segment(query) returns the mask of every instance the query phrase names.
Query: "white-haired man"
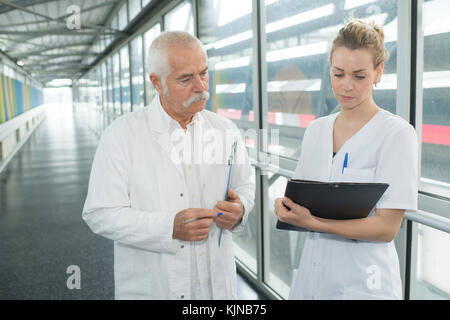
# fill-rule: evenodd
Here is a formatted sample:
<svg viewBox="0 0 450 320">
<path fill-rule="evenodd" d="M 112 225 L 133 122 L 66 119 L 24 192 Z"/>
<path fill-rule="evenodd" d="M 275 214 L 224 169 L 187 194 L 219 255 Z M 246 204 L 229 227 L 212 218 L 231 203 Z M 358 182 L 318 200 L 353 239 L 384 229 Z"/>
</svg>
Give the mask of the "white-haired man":
<svg viewBox="0 0 450 320">
<path fill-rule="evenodd" d="M 244 144 L 237 128 L 231 121 L 204 109 L 209 95 L 208 91 L 209 81 L 206 52 L 198 38 L 184 32 L 165 32 L 155 39 L 149 49 L 150 80 L 158 93 L 149 107 L 123 116 L 112 123 L 104 132 L 98 146 L 92 167 L 88 193 L 83 212 L 83 218 L 93 231 L 114 241 L 115 299 L 236 299 L 236 274 L 231 233 L 242 230 L 254 202 L 254 172 L 250 166 Z M 227 193 L 229 171 L 231 176 Z M 237 153 L 233 158 L 233 145 Z M 232 165 L 227 161 L 234 158 Z"/>
</svg>

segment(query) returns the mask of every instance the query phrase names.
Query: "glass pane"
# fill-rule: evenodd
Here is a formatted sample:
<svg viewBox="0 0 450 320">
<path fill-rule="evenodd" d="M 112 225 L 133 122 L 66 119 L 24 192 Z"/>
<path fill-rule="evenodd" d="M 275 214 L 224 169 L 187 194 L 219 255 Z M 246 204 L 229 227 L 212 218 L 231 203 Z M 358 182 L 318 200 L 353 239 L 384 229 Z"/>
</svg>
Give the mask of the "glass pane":
<svg viewBox="0 0 450 320">
<path fill-rule="evenodd" d="M 416 277 L 412 279 L 413 285 L 415 288 L 415 295 L 411 299 L 431 299 L 435 300 L 440 299 L 450 299 L 450 252 L 448 249 L 450 246 L 450 234 L 423 225 L 417 224 L 417 246 Z"/>
<path fill-rule="evenodd" d="M 121 68 L 121 83 L 122 105 L 122 113 L 126 113 L 131 111 L 130 94 L 130 74 L 129 65 L 128 46 L 126 45 L 120 50 Z"/>
<path fill-rule="evenodd" d="M 147 6 L 152 0 L 142 0 L 142 6 L 143 8 Z"/>
<path fill-rule="evenodd" d="M 140 0 L 129 0 L 129 15 L 130 15 L 129 19 L 130 21 L 140 12 L 141 8 L 141 4 Z"/>
<path fill-rule="evenodd" d="M 113 76 L 112 61 L 112 57 L 110 57 L 106 59 L 106 64 L 108 80 L 107 86 L 108 84 L 107 101 L 107 106 L 108 114 L 110 114 L 114 112 L 114 91 L 113 86 L 114 88 Z"/>
<path fill-rule="evenodd" d="M 101 85 L 102 87 L 102 109 L 105 109 L 107 105 L 107 77 L 106 60 L 104 60 L 101 65 L 102 77 Z"/>
<path fill-rule="evenodd" d="M 252 0 L 200 0 L 199 5 L 199 38 L 204 43 L 208 56 L 209 76 L 210 80 L 209 85 L 210 98 L 206 104 L 206 108 L 232 120 L 240 128 L 244 130 L 257 127 L 257 122 L 254 118 L 254 106 L 253 102 L 252 39 L 253 35 L 252 28 Z M 248 148 L 255 148 L 255 139 L 245 139 Z"/>
<path fill-rule="evenodd" d="M 144 35 L 145 61 L 146 68 L 148 71 L 147 63 L 148 53 L 148 49 L 150 46 L 152 42 L 161 32 L 161 27 L 159 23 L 158 23 L 148 30 Z M 157 93 L 150 81 L 148 72 L 147 71 L 145 75 L 145 79 L 146 101 L 146 105 L 150 105 L 151 102 L 156 95 Z"/>
<path fill-rule="evenodd" d="M 138 36 L 132 40 L 130 44 L 131 46 L 131 65 L 132 83 L 132 87 L 131 94 L 132 92 L 133 111 L 143 107 L 145 103 L 144 90 L 143 81 L 144 83 L 143 70 L 143 59 L 142 54 L 143 50 L 142 45 L 142 36 Z"/>
<path fill-rule="evenodd" d="M 120 81 L 120 61 L 119 54 L 118 52 L 113 55 L 113 78 L 114 76 L 113 83 L 113 89 L 114 109 L 114 113 L 118 115 L 122 114 L 121 109 L 121 102 Z"/>
<path fill-rule="evenodd" d="M 257 272 L 257 216 L 259 213 L 259 206 L 255 203 L 253 210 L 249 214 L 248 219 L 244 229 L 241 233 L 233 234 L 235 256 L 252 271 L 256 274 Z"/>
<path fill-rule="evenodd" d="M 275 199 L 283 195 L 287 184 L 287 178 L 279 175 L 270 173 L 269 175 L 263 177 L 266 181 L 268 188 L 268 198 L 266 204 L 267 209 L 265 219 L 267 226 L 264 231 L 264 235 L 268 236 L 268 239 L 265 239 L 265 253 L 269 258 L 265 266 L 265 277 L 264 281 L 284 298 L 288 298 L 292 276 L 292 271 L 297 268 L 303 247 L 306 232 L 287 231 L 276 229 L 277 218 L 274 212 L 274 205 Z"/>
<path fill-rule="evenodd" d="M 190 1 L 185 1 L 173 9 L 167 14 L 164 17 L 164 30 L 167 31 L 178 30 L 185 31 L 189 32 L 193 34 L 194 33 L 193 22 L 192 7 Z"/>
<path fill-rule="evenodd" d="M 128 23 L 127 12 L 127 7 L 126 3 L 119 9 L 118 18 L 118 26 L 119 30 L 121 30 L 125 29 Z"/>
<path fill-rule="evenodd" d="M 279 129 L 279 145 L 269 146 L 267 151 L 298 160 L 300 152 L 301 140 L 308 123 L 317 118 L 328 115 L 339 109 L 331 88 L 328 59 L 331 42 L 343 24 L 346 17 L 351 16 L 365 20 L 373 20 L 384 27 L 386 36 L 385 44 L 391 55 L 390 59 L 385 63 L 384 75 L 374 94 L 375 103 L 395 114 L 396 96 L 396 46 L 397 24 L 397 0 L 361 1 L 345 0 L 340 2 L 324 0 L 311 1 L 307 0 L 266 0 L 267 22 L 265 28 L 267 40 L 266 47 L 268 107 L 267 121 L 270 129 Z"/>
<path fill-rule="evenodd" d="M 422 152 L 421 171 L 421 189 L 450 198 L 450 73 L 450 61 L 449 57 L 450 45 L 450 25 L 447 13 L 450 9 L 450 2 L 446 0 L 424 1 L 423 8 L 424 58 L 423 87 Z"/>
</svg>

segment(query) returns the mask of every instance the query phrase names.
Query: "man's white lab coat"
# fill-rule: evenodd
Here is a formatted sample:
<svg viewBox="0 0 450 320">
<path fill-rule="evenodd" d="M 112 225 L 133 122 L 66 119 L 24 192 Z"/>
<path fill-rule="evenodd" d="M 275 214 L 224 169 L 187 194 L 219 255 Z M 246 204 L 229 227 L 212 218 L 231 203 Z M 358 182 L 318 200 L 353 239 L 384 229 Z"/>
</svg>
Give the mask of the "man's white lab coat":
<svg viewBox="0 0 450 320">
<path fill-rule="evenodd" d="M 191 299 L 190 242 L 172 238 L 174 217 L 177 213 L 189 207 L 188 192 L 176 150 L 160 112 L 161 106 L 158 95 L 149 107 L 128 114 L 114 121 L 104 132 L 97 148 L 90 177 L 88 193 L 82 216 L 85 221 L 94 232 L 114 241 L 115 299 Z M 240 197 L 245 209 L 244 216 L 241 223 L 234 228 L 233 232 L 242 231 L 253 205 L 255 187 L 254 172 L 249 163 L 245 147 L 234 123 L 210 111 L 204 110 L 198 113 L 201 127 L 206 131 L 212 129 L 223 134 L 225 146 L 224 159 L 228 157 L 233 141 L 229 139 L 231 130 L 237 133 L 238 144 L 236 164 L 232 166 L 231 187 Z M 218 245 L 219 229 L 214 222 L 206 241 L 209 248 L 213 299 L 236 299 L 236 274 L 231 231 L 223 230 L 220 248 Z M 209 157 L 209 162 L 200 166 L 200 178 L 205 206 L 212 209 L 217 202 L 224 200 L 228 174 L 228 164 L 222 160 L 212 164 Z M 210 144 L 206 149 L 206 153 L 214 146 Z M 210 140 L 217 144 L 221 141 Z"/>
</svg>

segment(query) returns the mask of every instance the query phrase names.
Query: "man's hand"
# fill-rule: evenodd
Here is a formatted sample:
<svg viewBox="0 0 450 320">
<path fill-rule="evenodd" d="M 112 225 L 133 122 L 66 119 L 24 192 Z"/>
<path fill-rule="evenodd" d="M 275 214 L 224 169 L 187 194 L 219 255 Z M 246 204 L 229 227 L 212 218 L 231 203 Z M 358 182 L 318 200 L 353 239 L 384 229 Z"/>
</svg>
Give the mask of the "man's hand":
<svg viewBox="0 0 450 320">
<path fill-rule="evenodd" d="M 238 223 L 240 223 L 244 214 L 244 207 L 239 197 L 233 190 L 229 189 L 228 194 L 228 201 L 220 201 L 214 206 L 213 210 L 217 213 L 222 211 L 222 214 L 216 218 L 216 223 L 218 227 L 230 230 L 234 228 Z"/>
<path fill-rule="evenodd" d="M 206 239 L 210 230 L 213 220 L 216 216 L 216 214 L 213 210 L 209 209 L 197 208 L 191 208 L 180 211 L 176 215 L 174 221 L 173 233 L 172 237 L 180 240 L 191 241 L 198 241 Z"/>
</svg>

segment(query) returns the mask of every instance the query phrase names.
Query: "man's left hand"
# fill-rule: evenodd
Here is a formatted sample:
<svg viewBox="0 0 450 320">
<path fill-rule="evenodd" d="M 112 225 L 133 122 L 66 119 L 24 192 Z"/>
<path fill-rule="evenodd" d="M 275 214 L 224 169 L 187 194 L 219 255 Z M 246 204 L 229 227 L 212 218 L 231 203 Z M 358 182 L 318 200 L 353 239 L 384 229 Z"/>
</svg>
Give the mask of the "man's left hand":
<svg viewBox="0 0 450 320">
<path fill-rule="evenodd" d="M 242 221 L 242 218 L 244 214 L 244 207 L 239 197 L 233 190 L 229 189 L 228 194 L 228 201 L 220 201 L 215 205 L 213 209 L 217 212 L 221 212 L 222 214 L 216 218 L 216 223 L 218 227 L 230 230 L 234 228 L 238 224 Z"/>
</svg>

